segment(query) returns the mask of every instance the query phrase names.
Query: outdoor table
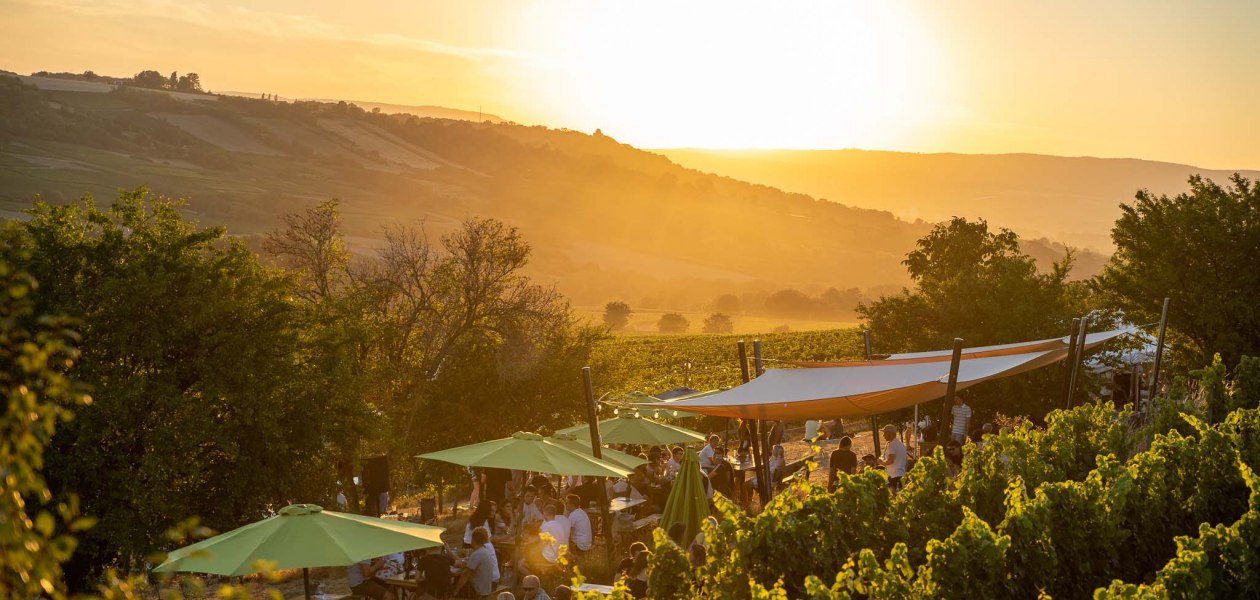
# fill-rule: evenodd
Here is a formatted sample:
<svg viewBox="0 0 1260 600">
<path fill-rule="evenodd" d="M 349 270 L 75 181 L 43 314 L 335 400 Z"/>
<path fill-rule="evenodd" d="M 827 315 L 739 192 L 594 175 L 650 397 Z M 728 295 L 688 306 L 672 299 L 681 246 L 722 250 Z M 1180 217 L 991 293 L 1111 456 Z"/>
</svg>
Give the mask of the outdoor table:
<svg viewBox="0 0 1260 600">
<path fill-rule="evenodd" d="M 611 595 L 613 592 L 613 586 L 588 583 L 583 583 L 573 589 L 573 591 L 578 592 L 591 593 L 595 593 L 603 595 Z"/>
<path fill-rule="evenodd" d="M 409 578 L 402 575 L 397 575 L 382 579 L 386 585 L 396 590 L 397 600 L 406 600 L 412 594 L 417 593 L 418 583 L 417 577 Z"/>
<path fill-rule="evenodd" d="M 612 498 L 610 502 L 609 507 L 610 512 L 618 512 L 637 506 L 646 502 L 645 498 L 634 499 L 623 497 Z"/>
</svg>

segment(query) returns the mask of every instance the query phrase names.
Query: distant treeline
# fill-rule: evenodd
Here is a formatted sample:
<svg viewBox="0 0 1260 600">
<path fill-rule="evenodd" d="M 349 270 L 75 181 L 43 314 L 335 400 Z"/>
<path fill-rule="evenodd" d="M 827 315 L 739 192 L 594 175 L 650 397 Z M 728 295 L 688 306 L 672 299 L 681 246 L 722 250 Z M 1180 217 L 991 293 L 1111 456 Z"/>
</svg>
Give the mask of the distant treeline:
<svg viewBox="0 0 1260 600">
<path fill-rule="evenodd" d="M 172 71 L 168 77 L 155 70 L 144 70 L 129 78 L 99 75 L 89 69 L 81 73 L 38 71 L 31 76 L 40 77 L 97 82 L 115 85 L 121 85 L 195 93 L 204 93 L 198 73 L 187 73 L 180 76 L 177 71 Z"/>
</svg>

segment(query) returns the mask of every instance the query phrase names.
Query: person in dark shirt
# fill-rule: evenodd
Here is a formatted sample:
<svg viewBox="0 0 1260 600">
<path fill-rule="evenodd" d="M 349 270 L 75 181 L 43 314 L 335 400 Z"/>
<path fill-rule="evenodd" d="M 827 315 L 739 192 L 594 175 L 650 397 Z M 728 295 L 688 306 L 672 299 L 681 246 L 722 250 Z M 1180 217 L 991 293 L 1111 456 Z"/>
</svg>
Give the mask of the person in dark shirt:
<svg viewBox="0 0 1260 600">
<path fill-rule="evenodd" d="M 511 478 L 511 473 L 508 469 L 490 468 L 485 468 L 483 472 L 485 484 L 481 494 L 484 502 L 484 500 L 492 500 L 502 504 L 505 498 L 505 488 L 507 483 Z"/>
<path fill-rule="evenodd" d="M 829 460 L 828 492 L 834 492 L 838 481 L 838 473 L 855 474 L 858 468 L 858 460 L 856 454 L 851 450 L 852 440 L 849 436 L 845 436 L 840 440 L 838 448 L 831 453 Z"/>
<path fill-rule="evenodd" d="M 725 447 L 719 447 L 716 452 L 714 458 L 716 465 L 709 475 L 709 479 L 714 489 L 726 496 L 733 498 L 734 472 L 725 455 Z"/>
<path fill-rule="evenodd" d="M 449 596 L 451 592 L 451 570 L 454 562 L 445 553 L 442 547 L 429 548 L 418 560 L 418 570 L 425 575 L 423 581 L 419 584 L 425 593 L 436 598 L 444 598 Z"/>
</svg>

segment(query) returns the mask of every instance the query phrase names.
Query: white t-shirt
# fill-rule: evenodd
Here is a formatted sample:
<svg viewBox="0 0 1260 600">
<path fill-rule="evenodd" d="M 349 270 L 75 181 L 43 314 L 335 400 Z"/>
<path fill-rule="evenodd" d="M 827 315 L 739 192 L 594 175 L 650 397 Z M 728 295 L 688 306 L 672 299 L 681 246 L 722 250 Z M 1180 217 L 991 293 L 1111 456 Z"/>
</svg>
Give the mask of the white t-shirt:
<svg viewBox="0 0 1260 600">
<path fill-rule="evenodd" d="M 557 518 L 544 522 L 540 527 L 540 534 L 548 534 L 554 539 L 550 543 L 544 542 L 541 550 L 542 556 L 548 563 L 558 563 L 560 547 L 569 544 L 569 525 L 567 519 L 559 520 L 563 517 L 557 516 Z"/>
<path fill-rule="evenodd" d="M 884 458 L 885 460 L 892 459 L 892 464 L 886 466 L 885 468 L 888 478 L 900 477 L 905 474 L 907 456 L 905 447 L 899 438 L 895 438 L 887 443 Z"/>
<path fill-rule="evenodd" d="M 951 407 L 951 413 L 953 416 L 952 433 L 956 436 L 961 435 L 966 435 L 966 430 L 968 422 L 972 414 L 972 409 L 966 404 L 961 404 Z"/>
<path fill-rule="evenodd" d="M 590 550 L 593 544 L 593 535 L 591 522 L 588 516 L 583 509 L 577 508 L 568 515 L 568 519 L 570 524 L 570 540 L 573 546 L 580 550 L 585 551 Z"/>
<path fill-rule="evenodd" d="M 523 504 L 521 511 L 522 512 L 521 523 L 522 527 L 534 522 L 542 521 L 543 516 L 535 501 L 534 503 Z"/>
<path fill-rule="evenodd" d="M 710 470 L 716 466 L 714 459 L 715 451 L 712 446 L 706 444 L 698 454 L 700 468 L 706 471 Z"/>
<path fill-rule="evenodd" d="M 666 473 L 668 477 L 672 479 L 676 476 L 679 471 L 681 466 L 679 462 L 677 461 L 671 456 L 666 465 Z"/>
</svg>

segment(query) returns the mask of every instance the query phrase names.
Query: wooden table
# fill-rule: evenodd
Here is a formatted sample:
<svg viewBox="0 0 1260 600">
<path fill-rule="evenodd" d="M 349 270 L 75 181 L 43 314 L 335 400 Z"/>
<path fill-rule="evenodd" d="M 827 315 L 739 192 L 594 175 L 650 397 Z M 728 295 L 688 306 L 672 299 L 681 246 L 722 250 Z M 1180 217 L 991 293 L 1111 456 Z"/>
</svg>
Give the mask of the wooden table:
<svg viewBox="0 0 1260 600">
<path fill-rule="evenodd" d="M 623 497 L 612 498 L 610 502 L 609 507 L 610 512 L 619 512 L 642 504 L 646 502 L 646 499 L 642 498 L 634 499 Z"/>
<path fill-rule="evenodd" d="M 386 585 L 395 590 L 398 600 L 405 600 L 418 591 L 418 582 L 416 578 L 406 578 L 400 575 L 381 579 Z"/>
<path fill-rule="evenodd" d="M 605 595 L 611 595 L 613 592 L 613 586 L 588 583 L 584 583 L 572 589 L 577 592 L 594 593 Z"/>
</svg>

